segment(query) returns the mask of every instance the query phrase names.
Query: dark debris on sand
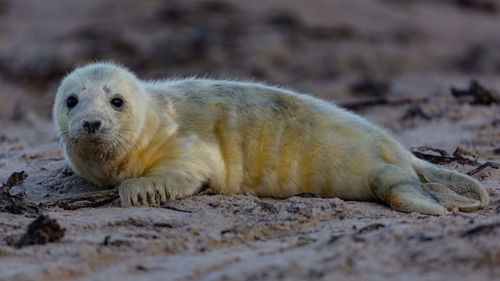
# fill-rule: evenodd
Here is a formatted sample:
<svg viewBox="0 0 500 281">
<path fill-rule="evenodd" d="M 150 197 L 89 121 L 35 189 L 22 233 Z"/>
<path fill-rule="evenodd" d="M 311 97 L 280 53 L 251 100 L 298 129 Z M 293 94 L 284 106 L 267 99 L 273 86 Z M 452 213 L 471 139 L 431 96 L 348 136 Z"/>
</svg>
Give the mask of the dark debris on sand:
<svg viewBox="0 0 500 281">
<path fill-rule="evenodd" d="M 492 90 L 488 89 L 482 85 L 476 80 L 471 80 L 470 84 L 468 89 L 458 89 L 452 86 L 451 91 L 452 95 L 460 101 L 468 102 L 472 104 L 485 105 L 497 104 L 500 103 L 500 94 Z"/>
<path fill-rule="evenodd" d="M 17 185 L 22 184 L 24 180 L 28 177 L 27 173 L 24 171 L 19 172 L 15 172 L 8 178 L 7 183 L 3 185 L 0 189 L 0 212 L 8 212 L 14 214 L 21 214 L 25 212 L 33 214 L 39 214 L 39 208 L 34 204 L 26 199 L 26 197 L 24 193 L 13 195 L 10 194 L 10 188 Z"/>
<path fill-rule="evenodd" d="M 49 216 L 45 215 L 40 215 L 37 219 L 30 224 L 26 232 L 18 241 L 9 243 L 10 244 L 19 248 L 30 245 L 40 244 L 44 244 L 58 241 L 63 238 L 65 233 L 65 229 L 60 227 L 59 223 L 54 219 L 49 218 Z"/>
</svg>

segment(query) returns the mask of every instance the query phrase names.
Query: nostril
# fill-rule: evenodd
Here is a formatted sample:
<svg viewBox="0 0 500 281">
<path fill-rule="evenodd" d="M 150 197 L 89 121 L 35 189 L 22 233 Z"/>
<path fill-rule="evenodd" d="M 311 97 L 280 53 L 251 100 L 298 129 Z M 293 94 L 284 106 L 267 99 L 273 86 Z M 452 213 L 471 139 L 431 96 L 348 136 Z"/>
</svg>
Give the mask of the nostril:
<svg viewBox="0 0 500 281">
<path fill-rule="evenodd" d="M 102 121 L 100 120 L 96 120 L 98 121 L 94 121 L 92 125 L 92 128 L 95 130 L 99 129 L 102 123 Z"/>
<path fill-rule="evenodd" d="M 91 121 L 90 122 L 85 120 L 83 120 L 82 123 L 82 127 L 89 133 L 93 133 L 101 127 L 102 122 L 101 120 Z"/>
<path fill-rule="evenodd" d="M 88 121 L 84 120 L 83 119 L 82 124 L 83 128 L 87 130 L 90 130 L 90 123 Z"/>
</svg>

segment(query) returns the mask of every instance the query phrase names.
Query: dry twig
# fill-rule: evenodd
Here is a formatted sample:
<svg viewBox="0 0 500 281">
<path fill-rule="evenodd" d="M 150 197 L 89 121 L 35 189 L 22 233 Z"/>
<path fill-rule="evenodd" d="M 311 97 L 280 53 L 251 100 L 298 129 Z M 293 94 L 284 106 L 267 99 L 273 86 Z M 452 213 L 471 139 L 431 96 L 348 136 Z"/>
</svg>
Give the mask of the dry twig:
<svg viewBox="0 0 500 281">
<path fill-rule="evenodd" d="M 418 148 L 412 152 L 417 158 L 425 160 L 435 164 L 448 164 L 454 162 L 467 165 L 478 166 L 478 167 L 466 173 L 467 175 L 471 176 L 478 173 L 488 167 L 496 169 L 500 168 L 500 164 L 495 162 L 488 162 L 481 164 L 480 162 L 465 157 L 466 154 L 471 154 L 460 148 L 457 148 L 454 153 L 451 157 L 445 150 L 431 147 L 428 146 L 418 147 Z M 441 155 L 436 155 L 424 153 L 420 151 L 433 151 L 438 153 Z"/>
<path fill-rule="evenodd" d="M 50 202 L 43 204 L 45 208 L 46 207 L 59 207 L 66 210 L 73 210 L 81 208 L 98 207 L 111 203 L 119 197 L 117 188 L 112 190 L 108 190 L 79 195 L 61 199 Z"/>
<path fill-rule="evenodd" d="M 471 176 L 478 173 L 488 167 L 490 167 L 496 169 L 500 168 L 500 164 L 495 162 L 486 162 L 478 167 L 466 173 L 467 175 Z"/>
</svg>

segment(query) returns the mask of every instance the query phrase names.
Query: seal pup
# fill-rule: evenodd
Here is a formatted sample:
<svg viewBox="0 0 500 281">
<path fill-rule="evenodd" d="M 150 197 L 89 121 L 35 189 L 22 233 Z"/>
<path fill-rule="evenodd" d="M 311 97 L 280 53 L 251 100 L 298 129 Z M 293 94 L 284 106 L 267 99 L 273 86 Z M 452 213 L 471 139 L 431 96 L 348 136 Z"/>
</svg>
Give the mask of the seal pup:
<svg viewBox="0 0 500 281">
<path fill-rule="evenodd" d="M 455 207 L 462 211 L 473 211 L 488 205 L 488 194 L 479 182 L 472 178 L 454 171 L 444 170 L 418 159 L 383 130 L 363 118 L 326 101 L 285 89 L 254 83 L 192 78 L 176 80 L 142 81 L 126 68 L 110 63 L 94 63 L 76 69 L 66 76 L 58 89 L 53 110 L 53 117 L 66 160 L 76 173 L 102 187 L 118 186 L 122 206 L 159 205 L 170 199 L 189 196 L 197 192 L 202 185 L 207 184 L 220 194 L 250 194 L 263 197 L 284 198 L 306 192 L 325 197 L 337 197 L 348 200 L 365 200 L 385 202 L 396 210 L 436 215 L 444 215 Z"/>
</svg>

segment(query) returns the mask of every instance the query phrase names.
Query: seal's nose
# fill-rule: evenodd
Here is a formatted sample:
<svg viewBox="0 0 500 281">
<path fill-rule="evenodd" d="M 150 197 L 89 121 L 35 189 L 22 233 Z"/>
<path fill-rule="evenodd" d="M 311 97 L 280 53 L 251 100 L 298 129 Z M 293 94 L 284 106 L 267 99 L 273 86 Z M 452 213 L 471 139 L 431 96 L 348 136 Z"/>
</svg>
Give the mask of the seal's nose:
<svg viewBox="0 0 500 281">
<path fill-rule="evenodd" d="M 82 120 L 82 125 L 86 132 L 90 133 L 91 134 L 95 133 L 101 126 L 102 122 L 101 120 L 97 120 L 93 121 Z"/>
</svg>

